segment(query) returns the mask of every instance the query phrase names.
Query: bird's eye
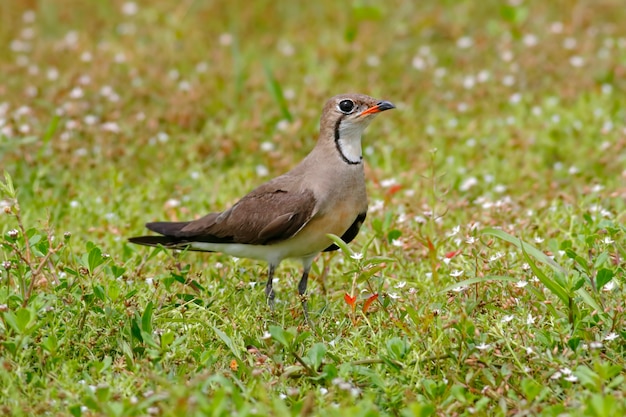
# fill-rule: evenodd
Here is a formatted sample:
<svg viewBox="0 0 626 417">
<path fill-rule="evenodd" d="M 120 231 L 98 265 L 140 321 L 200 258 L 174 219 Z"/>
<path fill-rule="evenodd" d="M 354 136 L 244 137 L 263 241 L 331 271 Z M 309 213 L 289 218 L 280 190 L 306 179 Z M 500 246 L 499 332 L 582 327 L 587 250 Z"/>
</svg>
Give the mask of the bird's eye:
<svg viewBox="0 0 626 417">
<path fill-rule="evenodd" d="M 344 113 L 349 113 L 354 109 L 355 105 L 353 101 L 351 100 L 346 99 L 341 101 L 338 106 L 340 111 Z"/>
</svg>

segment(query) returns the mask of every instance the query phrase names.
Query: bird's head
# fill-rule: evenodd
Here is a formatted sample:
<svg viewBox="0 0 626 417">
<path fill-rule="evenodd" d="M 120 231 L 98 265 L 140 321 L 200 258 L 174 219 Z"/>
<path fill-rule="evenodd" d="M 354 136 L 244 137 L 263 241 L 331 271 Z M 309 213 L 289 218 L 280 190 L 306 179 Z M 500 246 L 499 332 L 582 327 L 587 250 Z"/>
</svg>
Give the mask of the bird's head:
<svg viewBox="0 0 626 417">
<path fill-rule="evenodd" d="M 321 131 L 322 137 L 332 137 L 343 160 L 350 164 L 358 164 L 362 161 L 361 150 L 361 136 L 364 130 L 379 112 L 396 108 L 391 102 L 377 99 L 361 94 L 342 94 L 334 97 L 327 101 L 321 119 Z"/>
</svg>

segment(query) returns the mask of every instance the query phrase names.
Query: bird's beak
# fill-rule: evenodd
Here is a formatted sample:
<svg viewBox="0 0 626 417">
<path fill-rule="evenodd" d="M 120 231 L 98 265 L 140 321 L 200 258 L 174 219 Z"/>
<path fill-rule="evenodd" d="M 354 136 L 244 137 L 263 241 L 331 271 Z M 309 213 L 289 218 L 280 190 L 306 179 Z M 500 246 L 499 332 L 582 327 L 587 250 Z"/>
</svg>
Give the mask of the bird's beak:
<svg viewBox="0 0 626 417">
<path fill-rule="evenodd" d="M 387 101 L 381 101 L 376 104 L 376 105 L 369 108 L 360 113 L 359 116 L 360 117 L 367 115 L 375 114 L 386 110 L 394 109 L 395 107 L 391 102 Z"/>
</svg>

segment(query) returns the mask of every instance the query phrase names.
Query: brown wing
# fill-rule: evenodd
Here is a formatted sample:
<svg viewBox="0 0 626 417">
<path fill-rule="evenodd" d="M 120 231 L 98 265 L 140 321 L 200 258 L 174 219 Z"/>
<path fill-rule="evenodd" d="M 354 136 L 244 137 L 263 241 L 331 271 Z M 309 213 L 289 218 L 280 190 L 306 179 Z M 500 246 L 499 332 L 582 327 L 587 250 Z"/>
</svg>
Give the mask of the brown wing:
<svg viewBox="0 0 626 417">
<path fill-rule="evenodd" d="M 182 239 L 186 241 L 200 241 L 218 243 L 269 244 L 290 238 L 306 225 L 313 215 L 316 201 L 312 191 L 308 190 L 296 192 L 284 190 L 269 183 L 254 190 L 244 197 L 231 208 L 222 213 L 211 213 L 195 221 L 179 223 L 169 223 L 165 222 L 149 223 L 147 227 L 156 232 Z"/>
</svg>

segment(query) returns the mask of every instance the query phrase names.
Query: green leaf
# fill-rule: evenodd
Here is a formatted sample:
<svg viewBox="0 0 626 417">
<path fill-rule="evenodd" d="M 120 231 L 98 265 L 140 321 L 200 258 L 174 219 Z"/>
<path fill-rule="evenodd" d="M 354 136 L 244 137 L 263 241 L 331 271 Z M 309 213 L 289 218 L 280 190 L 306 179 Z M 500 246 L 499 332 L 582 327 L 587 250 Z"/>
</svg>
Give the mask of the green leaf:
<svg viewBox="0 0 626 417">
<path fill-rule="evenodd" d="M 525 260 L 530 265 L 531 269 L 535 275 L 550 292 L 558 297 L 563 303 L 566 307 L 570 306 L 570 297 L 566 290 L 554 280 L 551 279 L 540 269 L 530 257 L 526 250 L 525 244 L 524 246 L 523 244 L 522 249 Z"/>
<path fill-rule="evenodd" d="M 171 331 L 167 331 L 161 335 L 160 341 L 161 343 L 161 349 L 166 349 L 174 342 L 175 338 L 175 334 Z"/>
<path fill-rule="evenodd" d="M 523 243 L 524 250 L 531 256 L 541 262 L 547 264 L 555 270 L 565 273 L 566 271 L 562 267 L 549 257 L 533 246 L 520 240 L 520 239 L 498 229 L 486 228 L 481 231 L 481 234 L 493 236 L 512 244 L 521 250 Z"/>
<path fill-rule="evenodd" d="M 10 175 L 7 171 L 3 171 L 5 181 L 4 182 L 0 182 L 0 189 L 10 198 L 14 199 L 16 196 L 15 189 L 13 185 L 12 179 Z"/>
<path fill-rule="evenodd" d="M 106 298 L 104 290 L 102 286 L 98 284 L 94 284 L 92 287 L 95 296 L 102 301 L 106 301 Z"/>
<path fill-rule="evenodd" d="M 386 343 L 387 350 L 390 357 L 395 360 L 399 361 L 403 360 L 407 353 L 409 349 L 409 344 L 405 340 L 398 337 L 394 337 L 389 340 Z"/>
<path fill-rule="evenodd" d="M 588 367 L 584 365 L 579 365 L 573 373 L 580 381 L 581 385 L 594 392 L 597 389 L 601 389 L 602 383 L 600 376 Z"/>
<path fill-rule="evenodd" d="M 111 265 L 111 274 L 112 274 L 114 278 L 118 278 L 122 276 L 126 271 L 127 270 L 123 267 L 122 267 L 115 265 Z"/>
<path fill-rule="evenodd" d="M 319 369 L 322 363 L 324 357 L 326 353 L 326 346 L 322 343 L 315 343 L 308 352 L 307 356 L 309 360 L 311 367 L 315 370 Z"/>
<path fill-rule="evenodd" d="M 89 252 L 88 256 L 87 265 L 90 273 L 92 274 L 96 271 L 94 270 L 103 263 L 104 263 L 105 259 L 103 258 L 101 249 L 97 247 L 93 247 Z"/>
<path fill-rule="evenodd" d="M 42 348 L 46 351 L 54 355 L 55 354 L 58 347 L 58 340 L 55 334 L 53 332 L 52 334 L 44 339 L 41 344 Z"/>
<path fill-rule="evenodd" d="M 141 329 L 140 333 L 144 343 L 150 347 L 154 349 L 160 349 L 160 345 L 154 340 L 152 333 L 147 332 Z"/>
<path fill-rule="evenodd" d="M 430 403 L 413 402 L 408 405 L 406 409 L 402 410 L 402 417 L 429 417 L 435 414 L 435 407 Z"/>
<path fill-rule="evenodd" d="M 604 268 L 597 272 L 596 279 L 596 286 L 598 291 L 599 291 L 608 283 L 612 280 L 614 276 L 614 272 L 611 270 Z"/>
<path fill-rule="evenodd" d="M 143 331 L 149 334 L 151 334 L 153 330 L 152 323 L 152 317 L 154 309 L 154 305 L 151 300 L 146 306 L 144 312 L 142 316 L 142 320 L 141 322 Z"/>
<path fill-rule="evenodd" d="M 290 335 L 281 327 L 277 326 L 269 326 L 269 331 L 273 339 L 279 342 L 283 347 L 288 348 L 292 339 L 290 339 Z"/>
<path fill-rule="evenodd" d="M 347 256 L 351 258 L 354 253 L 341 238 L 335 235 L 331 234 L 330 234 L 325 235 L 334 242 L 340 249 L 343 252 L 345 256 Z"/>
<path fill-rule="evenodd" d="M 571 249 L 566 249 L 566 254 L 569 258 L 574 260 L 589 276 L 590 272 L 588 264 L 586 260 Z"/>
<path fill-rule="evenodd" d="M 9 325 L 17 333 L 21 335 L 26 334 L 29 327 L 33 319 L 33 315 L 31 311 L 25 308 L 20 308 L 14 313 L 10 311 L 6 312 L 4 316 L 5 320 Z"/>
<path fill-rule="evenodd" d="M 439 291 L 441 293 L 445 293 L 459 287 L 468 286 L 477 283 L 492 281 L 496 281 L 515 282 L 520 281 L 517 279 L 512 277 L 504 276 L 487 276 L 483 277 L 475 277 L 451 284 Z"/>
<path fill-rule="evenodd" d="M 272 97 L 278 106 L 281 112 L 283 117 L 290 122 L 294 119 L 289 111 L 288 105 L 279 82 L 276 80 L 268 63 L 264 61 L 264 69 L 267 82 L 267 86 L 270 93 Z"/>
<path fill-rule="evenodd" d="M 525 396 L 528 402 L 532 402 L 541 392 L 544 386 L 531 378 L 524 378 L 521 382 L 521 387 L 523 395 Z"/>
<path fill-rule="evenodd" d="M 402 233 L 400 230 L 394 229 L 389 232 L 387 236 L 388 240 L 388 242 L 393 242 L 391 241 L 396 240 L 401 237 Z"/>
<path fill-rule="evenodd" d="M 216 327 L 215 326 L 211 326 L 211 327 L 216 334 L 226 345 L 230 350 L 235 357 L 241 361 L 241 355 L 240 348 L 235 344 L 231 338 L 222 331 Z"/>
<path fill-rule="evenodd" d="M 593 265 L 594 269 L 598 269 L 603 265 L 609 260 L 609 253 L 607 252 L 601 252 L 596 258 Z"/>
</svg>

